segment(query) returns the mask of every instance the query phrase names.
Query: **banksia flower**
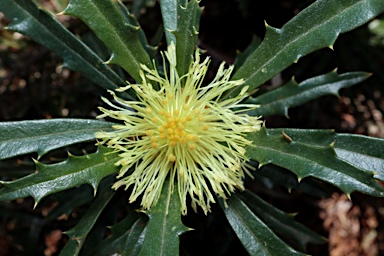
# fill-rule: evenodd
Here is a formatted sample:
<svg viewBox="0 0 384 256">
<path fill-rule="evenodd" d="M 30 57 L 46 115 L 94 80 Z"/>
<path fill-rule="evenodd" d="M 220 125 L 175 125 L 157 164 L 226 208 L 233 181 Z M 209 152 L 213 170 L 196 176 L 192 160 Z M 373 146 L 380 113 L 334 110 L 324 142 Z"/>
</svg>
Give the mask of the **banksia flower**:
<svg viewBox="0 0 384 256">
<path fill-rule="evenodd" d="M 132 202 L 142 195 L 141 205 L 145 209 L 151 208 L 158 200 L 164 182 L 168 175 L 171 180 L 173 188 L 177 187 L 180 198 L 182 215 L 187 213 L 187 197 L 190 196 L 192 208 L 197 212 L 197 205 L 201 207 L 206 215 L 210 208 L 210 203 L 215 203 L 214 193 L 224 199 L 237 189 L 243 190 L 243 179 L 250 166 L 246 164 L 245 147 L 251 143 L 243 137 L 245 133 L 256 131 L 260 128 L 262 122 L 256 117 L 249 116 L 243 113 L 258 106 L 240 103 L 247 95 L 247 86 L 238 95 L 229 99 L 221 100 L 222 94 L 243 84 L 243 80 L 229 81 L 233 66 L 225 70 L 224 63 L 220 66 L 213 81 L 206 86 L 202 85 L 209 63 L 208 57 L 200 64 L 200 53 L 196 51 L 194 60 L 191 64 L 187 74 L 179 76 L 176 69 L 176 56 L 175 47 L 172 43 L 163 56 L 164 68 L 169 62 L 169 74 L 164 69 L 164 78 L 156 69 L 152 70 L 142 64 L 140 74 L 143 81 L 139 84 L 131 84 L 116 91 L 135 90 L 138 101 L 127 101 L 118 97 L 114 92 L 110 91 L 117 105 L 104 98 L 103 99 L 113 110 L 99 107 L 103 113 L 99 118 L 108 117 L 122 121 L 123 124 L 113 126 L 114 132 L 96 132 L 96 139 L 119 152 L 120 160 L 115 164 L 121 166 L 117 181 L 113 186 L 114 190 L 122 186 L 126 189 L 133 187 L 129 200 Z M 156 91 L 151 84 L 160 85 Z"/>
</svg>

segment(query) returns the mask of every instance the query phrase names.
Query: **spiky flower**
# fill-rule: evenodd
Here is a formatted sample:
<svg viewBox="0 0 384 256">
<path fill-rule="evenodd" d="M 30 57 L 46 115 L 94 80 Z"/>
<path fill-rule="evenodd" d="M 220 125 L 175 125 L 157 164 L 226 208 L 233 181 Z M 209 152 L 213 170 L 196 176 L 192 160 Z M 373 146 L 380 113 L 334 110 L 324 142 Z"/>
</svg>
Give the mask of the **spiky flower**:
<svg viewBox="0 0 384 256">
<path fill-rule="evenodd" d="M 113 110 L 99 108 L 104 113 L 98 118 L 109 117 L 123 121 L 124 124 L 112 126 L 115 130 L 111 132 L 99 132 L 95 135 L 103 143 L 119 152 L 120 160 L 115 164 L 122 167 L 117 178 L 122 178 L 113 185 L 114 190 L 125 185 L 125 189 L 134 186 L 129 199 L 132 203 L 142 194 L 141 206 L 145 209 L 149 209 L 157 202 L 164 182 L 168 175 L 179 191 L 182 215 L 187 213 L 187 196 L 191 197 L 191 205 L 196 212 L 198 204 L 206 214 L 210 209 L 210 203 L 216 202 L 211 190 L 220 197 L 225 198 L 236 189 L 243 190 L 243 179 L 247 170 L 245 147 L 251 143 L 242 136 L 246 133 L 256 131 L 262 126 L 259 118 L 246 115 L 242 112 L 255 108 L 255 105 L 239 104 L 247 96 L 246 87 L 235 97 L 220 101 L 223 93 L 243 84 L 243 80 L 229 81 L 233 66 L 225 70 L 224 63 L 219 67 L 216 76 L 210 84 L 203 87 L 202 83 L 208 68 L 209 58 L 200 63 L 200 54 L 196 50 L 195 59 L 191 64 L 188 73 L 181 77 L 177 74 L 175 45 L 171 44 L 163 56 L 164 68 L 169 62 L 169 76 L 165 70 L 163 78 L 156 69 L 152 70 L 142 64 L 140 73 L 142 80 L 141 84 L 131 84 L 116 91 L 135 90 L 139 101 L 127 101 L 117 97 L 115 93 L 110 91 L 118 106 L 103 98 L 103 99 Z M 158 90 L 153 89 L 154 84 L 160 85 Z"/>
</svg>

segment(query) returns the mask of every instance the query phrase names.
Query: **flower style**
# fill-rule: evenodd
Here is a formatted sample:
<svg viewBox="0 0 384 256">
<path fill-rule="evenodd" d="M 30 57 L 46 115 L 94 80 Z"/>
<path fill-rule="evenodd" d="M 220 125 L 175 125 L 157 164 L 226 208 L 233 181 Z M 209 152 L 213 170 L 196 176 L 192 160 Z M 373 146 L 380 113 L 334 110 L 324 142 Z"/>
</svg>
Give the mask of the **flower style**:
<svg viewBox="0 0 384 256">
<path fill-rule="evenodd" d="M 187 211 L 187 194 L 191 199 L 192 208 L 197 212 L 197 204 L 201 207 L 206 215 L 210 208 L 210 203 L 216 203 L 212 192 L 225 199 L 236 189 L 244 190 L 243 179 L 250 166 L 246 164 L 245 147 L 251 143 L 243 137 L 244 133 L 260 130 L 262 122 L 258 117 L 249 116 L 243 113 L 258 106 L 240 103 L 247 95 L 247 87 L 243 88 L 238 96 L 220 101 L 222 94 L 227 91 L 243 84 L 243 80 L 229 81 L 233 66 L 225 70 L 225 63 L 221 64 L 213 81 L 206 86 L 202 85 L 209 63 L 208 57 L 201 64 L 198 49 L 186 75 L 179 76 L 176 69 L 176 52 L 173 42 L 163 56 L 163 64 L 165 68 L 167 59 L 169 63 L 169 76 L 164 68 L 164 78 L 156 69 L 152 70 L 142 64 L 140 73 L 142 80 L 141 84 L 131 84 L 117 90 L 121 92 L 132 88 L 136 93 L 139 101 L 127 101 L 117 97 L 115 93 L 110 91 L 118 106 L 106 99 L 102 99 L 115 110 L 99 108 L 104 113 L 97 118 L 109 117 L 123 121 L 125 124 L 113 126 L 114 132 L 96 132 L 96 137 L 103 143 L 119 152 L 120 160 L 115 164 L 121 166 L 117 181 L 113 186 L 114 190 L 124 185 L 126 190 L 133 185 L 133 190 L 129 199 L 132 203 L 142 194 L 141 206 L 145 209 L 151 208 L 158 201 L 164 181 L 169 174 L 173 188 L 177 186 L 181 204 L 181 213 L 185 215 Z M 157 84 L 160 88 L 156 91 L 151 84 Z"/>
</svg>

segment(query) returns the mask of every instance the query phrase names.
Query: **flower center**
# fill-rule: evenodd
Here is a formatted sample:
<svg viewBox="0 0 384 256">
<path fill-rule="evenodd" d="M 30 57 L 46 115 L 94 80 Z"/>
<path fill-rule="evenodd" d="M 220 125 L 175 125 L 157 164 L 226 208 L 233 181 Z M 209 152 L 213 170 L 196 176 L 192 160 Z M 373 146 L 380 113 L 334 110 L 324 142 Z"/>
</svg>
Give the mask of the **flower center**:
<svg viewBox="0 0 384 256">
<path fill-rule="evenodd" d="M 146 131 L 146 135 L 151 139 L 151 147 L 154 149 L 162 149 L 166 148 L 169 152 L 173 152 L 168 155 L 168 159 L 171 163 L 176 161 L 176 156 L 172 153 L 176 152 L 181 153 L 185 150 L 190 151 L 195 150 L 196 144 L 199 140 L 208 130 L 208 124 L 205 120 L 203 113 L 198 109 L 192 109 L 186 104 L 178 108 L 173 104 L 169 102 L 166 99 L 162 101 L 162 108 L 158 111 L 153 111 L 149 106 L 146 110 L 147 115 L 152 116 L 151 123 L 154 124 L 154 129 L 148 130 Z"/>
</svg>

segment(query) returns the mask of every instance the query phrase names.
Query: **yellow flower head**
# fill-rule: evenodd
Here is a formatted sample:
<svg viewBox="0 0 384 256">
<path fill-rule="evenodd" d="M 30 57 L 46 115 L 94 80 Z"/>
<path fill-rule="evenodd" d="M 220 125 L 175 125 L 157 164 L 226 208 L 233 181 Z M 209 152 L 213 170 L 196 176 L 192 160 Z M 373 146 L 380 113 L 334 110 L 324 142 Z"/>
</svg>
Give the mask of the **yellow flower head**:
<svg viewBox="0 0 384 256">
<path fill-rule="evenodd" d="M 176 58 L 175 45 L 171 44 L 163 57 L 164 67 L 167 59 L 169 64 L 169 76 L 165 69 L 163 78 L 156 69 L 152 70 L 143 64 L 141 73 L 142 84 L 131 84 L 117 91 L 124 91 L 132 88 L 138 96 L 139 101 L 126 101 L 117 97 L 114 92 L 110 91 L 118 105 L 112 103 L 103 97 L 103 99 L 113 110 L 99 108 L 103 113 L 99 118 L 108 116 L 121 121 L 125 124 L 113 126 L 115 130 L 111 132 L 97 132 L 95 136 L 108 146 L 120 152 L 120 160 L 115 164 L 122 167 L 117 178 L 122 178 L 113 185 L 114 190 L 124 185 L 126 190 L 133 185 L 133 190 L 129 199 L 132 203 L 142 194 L 141 206 L 145 209 L 151 208 L 158 200 L 165 179 L 169 174 L 172 184 L 176 184 L 180 198 L 182 215 L 187 213 L 186 199 L 188 194 L 191 199 L 191 205 L 196 212 L 198 204 L 206 214 L 210 209 L 210 203 L 216 202 L 211 190 L 220 197 L 225 198 L 236 189 L 243 189 L 244 172 L 249 173 L 246 168 L 245 146 L 251 143 L 243 137 L 244 133 L 256 131 L 260 128 L 262 122 L 256 117 L 252 117 L 242 113 L 258 106 L 239 103 L 247 96 L 246 87 L 235 97 L 221 101 L 222 94 L 227 91 L 243 84 L 243 80 L 229 81 L 233 66 L 225 70 L 224 63 L 219 67 L 216 76 L 210 84 L 203 87 L 202 83 L 208 68 L 209 58 L 200 63 L 200 53 L 196 51 L 194 62 L 190 65 L 188 73 L 180 77 L 176 69 Z M 151 84 L 158 84 L 161 89 L 155 90 Z M 128 176 L 124 175 L 132 168 L 134 169 Z"/>
</svg>

